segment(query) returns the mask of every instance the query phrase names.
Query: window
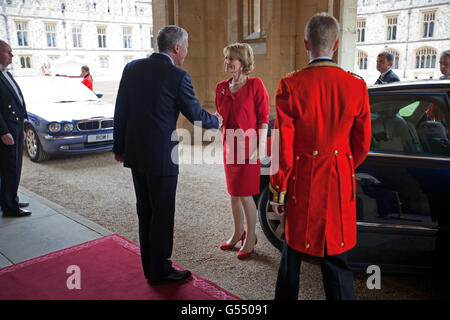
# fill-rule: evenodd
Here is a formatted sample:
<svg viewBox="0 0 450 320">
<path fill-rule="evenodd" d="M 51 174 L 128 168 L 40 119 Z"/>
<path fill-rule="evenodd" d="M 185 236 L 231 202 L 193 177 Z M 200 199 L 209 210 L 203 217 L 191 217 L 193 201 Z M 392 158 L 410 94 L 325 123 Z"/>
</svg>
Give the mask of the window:
<svg viewBox="0 0 450 320">
<path fill-rule="evenodd" d="M 130 27 L 123 27 L 123 42 L 124 48 L 131 48 L 132 46 L 132 28 Z"/>
<path fill-rule="evenodd" d="M 386 49 L 385 51 L 393 55 L 393 60 L 392 69 L 399 69 L 399 55 L 398 51 L 397 51 L 393 49 Z"/>
<path fill-rule="evenodd" d="M 449 115 L 446 106 L 446 99 L 445 95 L 431 94 L 392 94 L 374 95 L 370 97 L 372 126 L 372 139 L 371 150 L 392 153 L 415 154 L 422 155 L 426 154 L 450 157 Z"/>
<path fill-rule="evenodd" d="M 358 63 L 359 69 L 363 70 L 367 70 L 367 67 L 368 57 L 367 53 L 363 52 L 364 51 L 359 51 L 358 54 Z"/>
<path fill-rule="evenodd" d="M 31 68 L 31 56 L 21 56 L 19 57 L 20 63 L 20 67 L 23 69 L 27 69 Z"/>
<path fill-rule="evenodd" d="M 397 20 L 398 16 L 390 16 L 392 17 L 387 17 L 387 30 L 386 39 L 389 40 L 395 40 L 397 39 L 396 34 L 397 36 Z"/>
<path fill-rule="evenodd" d="M 433 11 L 431 12 L 427 12 L 423 13 L 422 17 L 423 19 L 422 30 L 423 28 L 422 37 L 425 38 L 429 38 L 433 37 L 434 31 L 435 21 L 435 17 L 436 13 L 437 12 Z"/>
<path fill-rule="evenodd" d="M 80 48 L 82 47 L 82 43 L 81 38 L 82 40 L 81 30 L 81 26 L 73 26 L 72 29 L 73 47 L 76 48 Z"/>
<path fill-rule="evenodd" d="M 18 46 L 29 46 L 28 39 L 28 23 L 26 22 L 16 22 L 16 27 L 18 43 Z"/>
<path fill-rule="evenodd" d="M 47 43 L 47 47 L 56 47 L 56 25 L 54 24 L 45 24 L 46 35 Z"/>
<path fill-rule="evenodd" d="M 133 60 L 135 58 L 132 56 L 124 56 L 124 63 L 127 64 Z"/>
<path fill-rule="evenodd" d="M 153 30 L 154 29 L 150 28 L 150 45 L 151 49 L 154 49 L 154 41 Z"/>
<path fill-rule="evenodd" d="M 263 26 L 263 15 L 262 4 L 263 0 L 243 0 L 243 38 L 246 40 L 256 40 L 260 39 L 265 38 L 265 32 Z"/>
<path fill-rule="evenodd" d="M 416 61 L 415 68 L 417 69 L 432 68 L 436 68 L 437 51 L 433 48 L 428 47 L 424 47 L 419 49 L 416 53 Z"/>
<path fill-rule="evenodd" d="M 109 57 L 107 56 L 100 56 L 99 58 L 100 64 L 100 68 L 109 68 Z"/>
<path fill-rule="evenodd" d="M 101 48 L 106 48 L 106 27 L 104 26 L 99 26 L 97 27 L 98 41 L 98 47 Z"/>
<path fill-rule="evenodd" d="M 357 21 L 357 42 L 365 42 L 365 31 L 366 21 L 365 19 L 361 19 Z"/>
</svg>

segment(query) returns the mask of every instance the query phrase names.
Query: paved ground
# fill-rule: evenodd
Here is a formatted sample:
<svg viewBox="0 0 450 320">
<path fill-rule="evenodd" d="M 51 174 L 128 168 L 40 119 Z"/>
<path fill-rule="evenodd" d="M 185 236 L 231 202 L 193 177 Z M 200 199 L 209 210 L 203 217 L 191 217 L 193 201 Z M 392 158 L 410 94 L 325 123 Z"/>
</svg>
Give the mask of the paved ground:
<svg viewBox="0 0 450 320">
<path fill-rule="evenodd" d="M 258 245 L 252 258 L 246 261 L 241 261 L 236 258 L 237 250 L 228 252 L 221 251 L 218 246 L 229 237 L 232 229 L 232 218 L 222 165 L 181 165 L 178 186 L 173 261 L 216 283 L 235 294 L 247 299 L 272 299 L 274 290 L 280 254 L 265 238 L 258 223 L 257 227 Z M 138 233 L 134 192 L 130 172 L 114 161 L 111 152 L 104 152 L 95 154 L 67 157 L 59 157 L 43 163 L 37 164 L 25 159 L 22 180 L 23 187 L 113 232 L 138 243 Z M 367 274 L 356 274 L 355 279 L 356 298 L 361 299 L 430 299 L 436 297 L 429 279 L 425 278 L 382 276 L 382 290 L 369 290 L 366 286 Z M 324 299 L 320 269 L 316 264 L 304 263 L 302 267 L 300 299 Z M 105 100 L 114 100 L 114 83 L 105 83 L 103 88 L 99 82 L 96 87 L 105 93 Z"/>
<path fill-rule="evenodd" d="M 22 218 L 4 217 L 0 216 L 0 268 L 6 267 L 15 264 L 40 256 L 111 234 L 111 232 L 72 212 L 22 187 L 19 192 L 20 201 L 30 203 L 29 209 L 34 213 L 30 216 Z"/>
</svg>

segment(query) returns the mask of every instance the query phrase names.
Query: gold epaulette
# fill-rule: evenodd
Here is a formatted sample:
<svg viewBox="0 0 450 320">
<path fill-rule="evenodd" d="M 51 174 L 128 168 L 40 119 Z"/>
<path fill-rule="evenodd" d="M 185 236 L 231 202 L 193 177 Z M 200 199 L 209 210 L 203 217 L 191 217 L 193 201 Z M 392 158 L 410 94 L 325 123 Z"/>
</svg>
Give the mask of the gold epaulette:
<svg viewBox="0 0 450 320">
<path fill-rule="evenodd" d="M 360 79 L 364 81 L 365 81 L 364 78 L 363 78 L 357 74 L 354 73 L 350 71 L 346 71 L 355 77 Z"/>
<path fill-rule="evenodd" d="M 287 191 L 287 189 L 281 192 L 279 192 L 273 188 L 271 184 L 269 184 L 269 188 L 272 194 L 271 198 L 270 196 L 270 201 L 281 204 L 284 204 L 285 202 L 285 198 Z"/>
<path fill-rule="evenodd" d="M 300 70 L 295 70 L 293 71 L 292 71 L 286 74 L 283 78 L 286 78 L 298 72 Z"/>
</svg>

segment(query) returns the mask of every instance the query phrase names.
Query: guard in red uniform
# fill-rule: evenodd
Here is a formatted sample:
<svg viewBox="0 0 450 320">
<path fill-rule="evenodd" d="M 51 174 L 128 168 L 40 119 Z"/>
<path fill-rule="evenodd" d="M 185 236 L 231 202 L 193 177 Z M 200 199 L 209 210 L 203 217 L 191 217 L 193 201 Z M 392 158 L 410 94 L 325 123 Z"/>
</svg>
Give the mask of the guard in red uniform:
<svg viewBox="0 0 450 320">
<path fill-rule="evenodd" d="M 285 240 L 276 288 L 276 299 L 298 299 L 299 270 L 303 254 L 320 257 L 325 291 L 327 299 L 354 299 L 353 276 L 347 264 L 346 252 L 356 245 L 356 193 L 355 170 L 364 160 L 370 148 L 371 126 L 368 93 L 365 82 L 358 77 L 339 68 L 331 58 L 338 46 L 339 24 L 334 17 L 321 13 L 312 17 L 305 30 L 305 45 L 311 61 L 309 65 L 302 70 L 291 74 L 281 79 L 276 95 L 276 112 L 275 133 L 279 139 L 279 167 L 277 171 L 273 170 L 271 177 L 272 204 L 275 212 L 286 216 L 285 231 Z"/>
</svg>

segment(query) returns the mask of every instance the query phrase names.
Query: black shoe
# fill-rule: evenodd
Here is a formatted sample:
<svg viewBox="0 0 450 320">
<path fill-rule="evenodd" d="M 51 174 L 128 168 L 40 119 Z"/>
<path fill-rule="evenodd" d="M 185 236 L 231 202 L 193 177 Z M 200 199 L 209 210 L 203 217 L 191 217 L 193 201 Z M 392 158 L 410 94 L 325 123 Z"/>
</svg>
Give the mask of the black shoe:
<svg viewBox="0 0 450 320">
<path fill-rule="evenodd" d="M 14 211 L 10 211 L 4 210 L 3 212 L 3 216 L 6 217 L 23 217 L 28 216 L 32 214 L 32 212 L 27 210 L 17 209 L 19 210 Z"/>
<path fill-rule="evenodd" d="M 20 203 L 19 201 L 19 208 L 25 208 L 29 206 L 29 203 L 25 202 L 26 203 Z"/>
<path fill-rule="evenodd" d="M 179 270 L 173 269 L 165 278 L 157 280 L 148 280 L 149 283 L 153 285 L 160 285 L 170 283 L 183 281 L 187 279 L 191 276 L 191 272 L 188 270 Z"/>
</svg>

